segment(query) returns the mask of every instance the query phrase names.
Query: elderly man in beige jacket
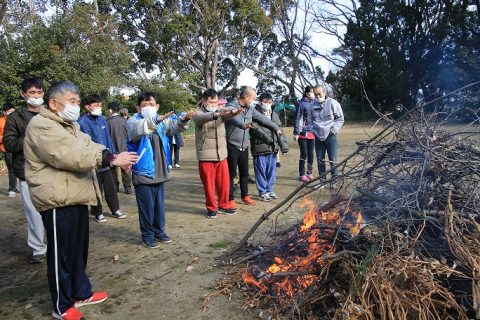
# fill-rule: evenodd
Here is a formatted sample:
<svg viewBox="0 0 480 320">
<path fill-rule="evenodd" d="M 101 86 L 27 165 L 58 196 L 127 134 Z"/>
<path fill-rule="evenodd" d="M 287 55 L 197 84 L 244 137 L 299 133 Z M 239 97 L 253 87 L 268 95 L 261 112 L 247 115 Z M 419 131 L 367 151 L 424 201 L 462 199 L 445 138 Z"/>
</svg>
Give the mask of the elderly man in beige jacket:
<svg viewBox="0 0 480 320">
<path fill-rule="evenodd" d="M 107 166 L 118 166 L 127 170 L 138 158 L 135 153 L 125 152 L 115 155 L 102 145 L 94 143 L 89 136 L 81 132 L 76 121 L 80 112 L 79 89 L 72 83 L 63 82 L 53 85 L 47 93 L 47 108 L 41 107 L 39 114 L 31 120 L 26 130 L 24 150 L 26 160 L 25 173 L 34 205 L 41 215 L 46 230 L 48 243 L 47 250 L 47 274 L 53 305 L 52 315 L 55 319 L 78 320 L 83 319 L 83 314 L 76 307 L 103 302 L 109 295 L 105 292 L 93 292 L 91 285 L 85 270 L 88 256 L 89 229 L 88 206 L 95 205 L 101 200 L 94 169 Z"/>
</svg>

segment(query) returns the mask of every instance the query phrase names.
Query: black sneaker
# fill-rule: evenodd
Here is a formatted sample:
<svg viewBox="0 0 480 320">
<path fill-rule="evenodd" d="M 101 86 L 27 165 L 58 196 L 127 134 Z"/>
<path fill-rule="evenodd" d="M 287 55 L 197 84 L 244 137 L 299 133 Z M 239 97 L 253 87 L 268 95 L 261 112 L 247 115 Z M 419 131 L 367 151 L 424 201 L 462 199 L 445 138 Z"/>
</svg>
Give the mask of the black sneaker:
<svg viewBox="0 0 480 320">
<path fill-rule="evenodd" d="M 142 241 L 142 242 L 145 247 L 146 247 L 150 249 L 154 249 L 159 248 L 159 247 L 158 243 L 154 240 L 146 240 Z"/>
<path fill-rule="evenodd" d="M 280 168 L 281 167 L 281 163 L 279 162 L 277 162 L 276 165 L 277 168 Z"/>
<path fill-rule="evenodd" d="M 217 211 L 213 211 L 207 210 L 206 217 L 206 218 L 211 219 L 216 219 L 217 217 Z"/>
<path fill-rule="evenodd" d="M 235 215 L 237 213 L 236 209 L 232 208 L 220 208 L 217 210 L 221 213 L 222 213 L 226 215 Z"/>
<path fill-rule="evenodd" d="M 165 233 L 165 234 L 157 236 L 155 236 L 156 239 L 160 241 L 160 242 L 164 244 L 168 244 L 172 242 L 171 238 Z"/>
<path fill-rule="evenodd" d="M 131 194 L 132 192 L 132 191 L 131 187 L 126 187 L 125 190 L 125 194 Z"/>
</svg>

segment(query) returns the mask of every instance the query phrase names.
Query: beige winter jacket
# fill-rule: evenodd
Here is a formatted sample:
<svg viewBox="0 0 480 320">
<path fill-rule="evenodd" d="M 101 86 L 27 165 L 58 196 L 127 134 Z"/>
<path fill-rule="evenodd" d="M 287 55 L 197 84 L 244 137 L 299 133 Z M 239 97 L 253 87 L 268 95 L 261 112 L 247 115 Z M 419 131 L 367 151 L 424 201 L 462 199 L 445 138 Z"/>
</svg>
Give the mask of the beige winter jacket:
<svg viewBox="0 0 480 320">
<path fill-rule="evenodd" d="M 94 169 L 101 164 L 102 152 L 105 147 L 99 144 L 94 143 L 88 135 L 81 132 L 76 122 L 72 124 L 64 121 L 54 113 L 42 107 L 38 115 L 31 120 L 27 127 L 24 144 L 26 180 L 28 184 L 33 204 L 39 212 L 59 207 L 74 205 L 97 205 L 97 198 L 101 199 Z"/>
<path fill-rule="evenodd" d="M 202 106 L 196 110 L 193 120 L 195 124 L 195 141 L 197 160 L 200 161 L 220 161 L 227 158 L 227 147 L 225 125 L 225 121 L 226 121 L 232 118 L 231 112 L 222 116 L 219 113 L 209 112 Z"/>
</svg>

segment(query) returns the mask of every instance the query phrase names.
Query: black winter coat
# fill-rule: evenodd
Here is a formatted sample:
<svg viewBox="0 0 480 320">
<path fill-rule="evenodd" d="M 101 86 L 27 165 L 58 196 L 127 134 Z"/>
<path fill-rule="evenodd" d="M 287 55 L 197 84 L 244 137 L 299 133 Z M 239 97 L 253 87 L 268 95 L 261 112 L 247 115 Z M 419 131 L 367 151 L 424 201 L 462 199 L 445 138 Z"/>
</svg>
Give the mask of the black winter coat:
<svg viewBox="0 0 480 320">
<path fill-rule="evenodd" d="M 25 182 L 25 174 L 24 169 L 25 165 L 25 161 L 23 149 L 26 128 L 30 120 L 36 115 L 29 112 L 27 106 L 23 106 L 8 116 L 4 130 L 4 135 L 3 142 L 6 150 L 12 153 L 13 157 L 13 170 L 16 177 Z"/>
<path fill-rule="evenodd" d="M 250 129 L 250 133 L 251 139 L 250 138 L 252 156 L 257 156 L 270 154 L 279 152 L 279 145 L 283 146 L 281 149 L 282 153 L 288 152 L 288 146 L 283 135 L 279 138 L 282 140 L 279 144 L 279 139 L 274 131 L 268 128 L 261 125 L 257 122 L 253 121 L 253 128 Z M 282 124 L 279 116 L 277 112 L 272 112 L 271 117 L 271 121 L 273 122 L 281 128 Z M 258 110 L 262 115 L 263 113 L 260 106 L 256 106 L 257 112 Z"/>
</svg>

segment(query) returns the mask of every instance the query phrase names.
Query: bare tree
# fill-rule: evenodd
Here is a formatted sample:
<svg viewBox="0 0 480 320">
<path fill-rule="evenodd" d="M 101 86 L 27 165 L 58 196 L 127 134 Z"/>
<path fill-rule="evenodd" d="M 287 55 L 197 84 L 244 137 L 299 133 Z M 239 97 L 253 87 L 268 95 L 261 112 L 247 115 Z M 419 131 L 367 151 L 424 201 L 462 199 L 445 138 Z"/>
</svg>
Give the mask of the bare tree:
<svg viewBox="0 0 480 320">
<path fill-rule="evenodd" d="M 161 4 L 157 3 L 150 5 L 137 3 L 135 8 L 116 4 L 116 8 L 121 12 L 124 21 L 130 30 L 129 37 L 141 61 L 158 67 L 162 73 L 177 77 L 192 86 L 200 89 L 215 88 L 219 84 L 225 83 L 229 86 L 235 83 L 238 76 L 239 65 L 236 61 L 238 56 L 247 55 L 243 42 L 253 42 L 252 38 L 257 37 L 270 27 L 269 19 L 258 3 L 215 0 L 199 0 L 179 1 L 171 0 Z M 229 68 L 229 75 L 221 74 L 218 70 L 222 67 Z"/>
<path fill-rule="evenodd" d="M 335 30 L 334 26 L 327 24 L 328 29 L 324 29 L 324 22 L 319 23 L 320 17 L 330 15 L 323 12 L 325 6 L 329 4 L 323 1 L 305 0 L 278 0 L 272 2 L 270 10 L 272 18 L 275 22 L 274 26 L 275 38 L 266 38 L 262 46 L 262 50 L 258 61 L 251 62 L 245 61 L 244 65 L 254 71 L 261 78 L 271 79 L 286 86 L 290 96 L 294 97 L 296 92 L 301 92 L 305 86 L 323 82 L 323 74 L 318 65 L 318 59 L 324 59 L 339 67 L 344 63 L 328 52 L 321 52 L 318 48 L 322 44 L 314 44 L 312 37 L 321 32 L 329 34 L 335 31 L 338 37 L 341 38 L 342 30 Z"/>
</svg>

